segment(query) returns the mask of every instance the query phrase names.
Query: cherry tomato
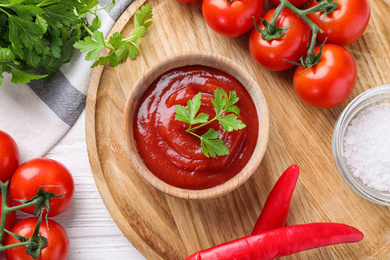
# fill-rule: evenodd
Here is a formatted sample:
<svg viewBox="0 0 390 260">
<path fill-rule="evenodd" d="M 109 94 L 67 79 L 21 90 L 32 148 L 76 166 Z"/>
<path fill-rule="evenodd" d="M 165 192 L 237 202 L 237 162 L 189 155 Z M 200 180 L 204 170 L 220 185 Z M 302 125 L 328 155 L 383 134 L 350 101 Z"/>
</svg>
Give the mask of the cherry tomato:
<svg viewBox="0 0 390 260">
<path fill-rule="evenodd" d="M 175 1 L 184 2 L 194 2 L 199 0 L 177 0 Z"/>
<path fill-rule="evenodd" d="M 16 200 L 28 200 L 35 196 L 40 186 L 55 185 L 52 187 L 47 187 L 43 188 L 43 191 L 54 193 L 58 195 L 65 194 L 61 197 L 57 198 L 53 198 L 49 199 L 50 209 L 48 216 L 55 216 L 60 214 L 66 210 L 70 205 L 74 196 L 74 182 L 71 174 L 64 165 L 54 160 L 46 158 L 36 158 L 38 159 L 33 159 L 22 164 L 16 171 L 12 177 L 10 183 L 10 196 L 16 206 L 22 204 Z M 34 213 L 34 207 L 32 206 L 20 210 L 32 214 Z M 46 209 L 44 213 L 46 215 Z"/>
<path fill-rule="evenodd" d="M 355 41 L 362 36 L 369 22 L 371 12 L 369 0 L 333 0 L 338 3 L 338 7 L 330 14 L 324 17 L 324 13 L 316 12 L 308 15 L 308 18 L 312 20 L 320 28 L 325 32 L 317 35 L 319 41 L 323 42 L 327 37 L 326 43 L 332 43 L 345 46 Z M 315 1 L 310 4 L 309 8 L 319 4 Z"/>
<path fill-rule="evenodd" d="M 301 99 L 310 105 L 321 108 L 328 108 L 336 106 L 342 103 L 349 96 L 353 89 L 357 78 L 357 70 L 355 62 L 352 56 L 344 47 L 334 44 L 324 44 L 322 51 L 320 62 L 305 72 L 304 73 L 305 67 L 298 67 L 294 73 L 293 84 L 296 92 Z M 316 46 L 314 50 L 317 55 L 320 50 L 320 46 Z"/>
<path fill-rule="evenodd" d="M 16 143 L 12 137 L 8 134 L 0 130 L 0 180 L 5 183 L 6 181 L 10 180 L 13 174 L 19 165 L 20 163 L 20 155 L 19 150 Z"/>
<path fill-rule="evenodd" d="M 48 218 L 48 229 L 44 219 L 40 225 L 39 234 L 48 239 L 46 246 L 42 248 L 39 260 L 67 260 L 69 253 L 69 239 L 67 234 L 65 230 L 61 225 L 54 221 Z M 38 218 L 26 218 L 15 224 L 11 231 L 24 237 L 31 237 L 37 224 Z M 7 260 L 32 260 L 31 256 L 26 253 L 26 248 L 23 246 L 6 250 L 5 253 Z M 4 245 L 9 245 L 21 242 L 20 241 L 7 234 Z"/>
<path fill-rule="evenodd" d="M 300 7 L 312 0 L 289 0 L 290 3 L 296 7 Z M 278 6 L 280 3 L 280 1 L 278 0 L 269 0 L 269 2 L 276 6 Z"/>
<path fill-rule="evenodd" d="M 286 8 L 284 8 L 276 22 L 277 27 L 286 27 L 292 25 L 287 31 L 285 35 L 281 38 L 267 41 L 262 39 L 261 34 L 254 28 L 250 34 L 249 43 L 249 49 L 252 56 L 256 61 L 259 64 L 265 68 L 275 71 L 281 71 L 289 69 L 295 65 L 283 60 L 298 62 L 300 58 L 306 54 L 307 50 L 307 41 L 310 29 L 307 24 L 290 10 Z M 272 9 L 263 15 L 263 19 L 267 20 L 268 22 L 272 20 L 272 17 L 276 9 Z M 260 29 L 264 29 L 263 24 Z"/>
<path fill-rule="evenodd" d="M 236 37 L 244 34 L 254 27 L 254 18 L 258 20 L 262 14 L 264 9 L 264 0 L 234 0 L 230 2 L 226 0 L 203 0 L 202 7 L 203 16 L 207 24 L 216 32 L 222 35 L 230 37 Z"/>
<path fill-rule="evenodd" d="M 16 213 L 15 211 L 11 211 L 7 216 L 5 227 L 7 230 L 11 230 L 11 229 L 16 222 Z M 7 204 L 10 208 L 12 206 L 12 202 L 7 198 Z M 2 204 L 2 195 L 0 192 L 0 208 Z M 1 217 L 1 209 L 0 211 L 0 219 Z"/>
</svg>

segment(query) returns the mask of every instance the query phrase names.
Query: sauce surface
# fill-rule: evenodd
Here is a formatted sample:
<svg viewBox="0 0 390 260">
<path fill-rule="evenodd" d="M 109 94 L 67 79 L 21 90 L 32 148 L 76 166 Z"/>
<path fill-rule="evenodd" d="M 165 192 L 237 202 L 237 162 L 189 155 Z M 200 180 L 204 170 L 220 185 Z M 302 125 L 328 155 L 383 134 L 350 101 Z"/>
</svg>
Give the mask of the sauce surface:
<svg viewBox="0 0 390 260">
<path fill-rule="evenodd" d="M 256 146 L 258 134 L 258 118 L 255 106 L 251 97 L 243 85 L 235 78 L 219 70 L 203 66 L 187 66 L 174 69 L 163 74 L 154 81 L 149 87 L 138 105 L 134 119 L 134 137 L 139 154 L 148 169 L 161 180 L 175 187 L 197 190 L 209 188 L 222 184 L 236 175 L 248 162 Z M 210 119 L 215 118 L 215 109 L 211 102 L 216 88 L 223 88 L 226 92 L 235 91 L 240 100 L 236 104 L 242 112 L 237 117 L 247 125 L 244 129 L 228 132 L 216 121 L 194 131 L 198 134 L 206 133 L 209 127 L 221 132 L 220 137 L 224 140 L 230 151 L 230 155 L 208 158 L 203 154 L 200 144 L 200 139 L 185 131 L 189 125 L 175 119 L 175 105 L 182 105 L 187 107 L 187 102 L 200 92 L 202 93 L 201 106 L 198 113 L 208 113 Z"/>
</svg>

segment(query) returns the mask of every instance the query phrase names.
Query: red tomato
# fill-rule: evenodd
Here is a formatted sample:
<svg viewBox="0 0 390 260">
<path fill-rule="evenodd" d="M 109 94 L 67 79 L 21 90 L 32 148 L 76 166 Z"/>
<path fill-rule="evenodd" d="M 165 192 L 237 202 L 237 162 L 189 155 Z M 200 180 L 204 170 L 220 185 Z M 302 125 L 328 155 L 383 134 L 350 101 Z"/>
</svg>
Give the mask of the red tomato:
<svg viewBox="0 0 390 260">
<path fill-rule="evenodd" d="M 302 6 L 312 0 L 289 0 L 290 3 L 295 6 L 298 7 Z M 269 0 L 269 2 L 276 6 L 280 4 L 280 1 L 278 0 Z"/>
<path fill-rule="evenodd" d="M 294 62 L 298 62 L 300 58 L 306 54 L 307 50 L 307 43 L 308 33 L 310 30 L 309 26 L 300 18 L 287 8 L 284 8 L 277 20 L 276 27 L 286 27 L 292 25 L 294 25 L 287 30 L 286 35 L 281 38 L 267 41 L 262 39 L 261 34 L 254 28 L 250 34 L 249 43 L 249 49 L 252 56 L 261 66 L 270 70 L 277 71 L 281 71 L 289 69 L 295 65 L 282 60 L 283 59 Z M 261 18 L 270 21 L 276 9 L 271 9 Z M 263 24 L 260 29 L 264 29 Z"/>
<path fill-rule="evenodd" d="M 45 220 L 43 220 L 40 226 L 39 234 L 47 238 L 47 242 L 46 246 L 42 248 L 39 260 L 67 260 L 69 253 L 69 239 L 65 230 L 61 225 L 54 221 L 48 218 L 48 229 Z M 31 237 L 37 224 L 38 218 L 32 218 L 34 217 L 24 219 L 17 223 L 11 230 L 11 232 L 18 234 L 24 237 Z M 23 246 L 6 250 L 5 253 L 7 260 L 32 260 L 33 258 L 26 253 L 26 248 Z M 21 242 L 20 241 L 7 234 L 4 245 L 9 245 Z"/>
<path fill-rule="evenodd" d="M 294 73 L 293 84 L 296 92 L 301 99 L 310 105 L 321 108 L 328 108 L 336 106 L 342 103 L 349 96 L 353 89 L 357 78 L 357 70 L 355 62 L 352 56 L 344 47 L 333 44 L 324 44 L 320 62 L 305 72 L 302 72 L 307 68 L 303 67 L 298 67 Z M 315 46 L 315 53 L 318 54 L 320 50 L 320 46 Z"/>
<path fill-rule="evenodd" d="M 20 155 L 19 150 L 16 143 L 12 137 L 6 133 L 0 130 L 0 180 L 5 183 L 6 181 L 10 180 L 13 174 L 19 165 L 20 161 Z"/>
<path fill-rule="evenodd" d="M 7 216 L 5 227 L 7 230 L 11 230 L 16 221 L 16 213 L 15 211 L 11 211 Z M 11 201 L 7 198 L 7 204 L 10 208 L 12 205 Z M 0 208 L 2 204 L 2 195 L 0 192 Z M 1 217 L 1 209 L 0 211 L 0 219 Z"/>
<path fill-rule="evenodd" d="M 262 14 L 264 9 L 264 0 L 233 0 L 231 3 L 226 0 L 203 0 L 202 7 L 203 15 L 206 22 L 213 30 L 222 35 L 230 37 L 236 37 L 244 34 L 254 27 L 254 18 L 258 20 Z"/>
<path fill-rule="evenodd" d="M 324 13 L 316 12 L 308 15 L 308 18 L 318 25 L 325 33 L 318 33 L 318 40 L 322 42 L 327 38 L 326 43 L 333 43 L 344 46 L 352 43 L 362 36 L 369 22 L 371 12 L 369 0 L 333 0 L 338 3 L 338 7 L 330 14 L 324 17 Z M 318 4 L 318 3 L 314 1 L 310 4 L 309 8 Z"/>
<path fill-rule="evenodd" d="M 64 165 L 54 160 L 45 158 L 36 158 L 38 159 L 33 159 L 22 164 L 15 172 L 10 182 L 10 196 L 16 206 L 22 204 L 16 200 L 28 200 L 35 196 L 40 186 L 55 185 L 54 187 L 47 187 L 43 188 L 43 191 L 50 192 L 60 195 L 66 193 L 62 197 L 49 199 L 50 209 L 48 216 L 55 216 L 60 214 L 66 210 L 70 205 L 74 196 L 74 182 L 71 174 Z M 32 206 L 22 209 L 24 212 L 32 214 L 34 213 L 34 207 Z"/>
</svg>

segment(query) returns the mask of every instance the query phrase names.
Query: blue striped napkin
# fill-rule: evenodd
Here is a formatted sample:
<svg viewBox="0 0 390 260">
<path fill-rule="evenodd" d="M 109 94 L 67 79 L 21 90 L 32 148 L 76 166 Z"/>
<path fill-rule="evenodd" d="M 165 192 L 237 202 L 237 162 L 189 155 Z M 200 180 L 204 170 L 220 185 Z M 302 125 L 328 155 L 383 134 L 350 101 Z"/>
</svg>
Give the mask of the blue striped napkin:
<svg viewBox="0 0 390 260">
<path fill-rule="evenodd" d="M 68 64 L 64 64 L 58 72 L 49 81 L 36 80 L 28 84 L 12 84 L 10 75 L 4 74 L 3 86 L 0 86 L 0 129 L 10 134 L 18 144 L 21 154 L 22 161 L 42 156 L 59 141 L 62 136 L 71 128 L 85 107 L 87 91 L 92 69 L 90 68 L 93 62 L 85 61 L 85 55 L 75 50 L 72 59 Z M 106 36 L 116 21 L 133 0 L 118 0 L 111 11 L 103 10 L 99 12 L 99 16 L 102 22 L 101 32 Z M 111 2 L 111 0 L 100 0 L 100 5 L 105 6 Z"/>
</svg>

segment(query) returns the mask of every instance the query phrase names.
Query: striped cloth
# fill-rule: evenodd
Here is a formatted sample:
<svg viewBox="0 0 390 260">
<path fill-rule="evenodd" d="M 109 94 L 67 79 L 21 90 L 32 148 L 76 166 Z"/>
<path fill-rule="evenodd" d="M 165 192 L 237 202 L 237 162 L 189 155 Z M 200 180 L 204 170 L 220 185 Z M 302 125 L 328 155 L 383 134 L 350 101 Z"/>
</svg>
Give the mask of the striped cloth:
<svg viewBox="0 0 390 260">
<path fill-rule="evenodd" d="M 0 86 L 0 130 L 4 131 L 11 135 L 18 144 L 20 150 L 22 162 L 23 161 L 42 156 L 59 141 L 62 136 L 71 128 L 85 107 L 87 91 L 92 69 L 90 68 L 93 62 L 85 61 L 85 54 L 75 50 L 72 59 L 68 64 L 64 64 L 61 68 L 52 78 L 45 82 L 42 80 L 36 80 L 28 84 L 15 84 L 11 83 L 11 75 L 4 74 L 3 86 Z M 117 0 L 113 9 L 109 13 L 105 10 L 100 11 L 99 16 L 102 22 L 101 30 L 106 36 L 116 21 L 133 0 Z M 100 0 L 100 5 L 104 6 L 110 3 L 112 0 Z"/>
</svg>

